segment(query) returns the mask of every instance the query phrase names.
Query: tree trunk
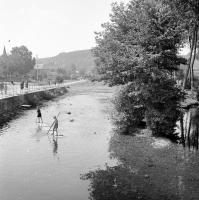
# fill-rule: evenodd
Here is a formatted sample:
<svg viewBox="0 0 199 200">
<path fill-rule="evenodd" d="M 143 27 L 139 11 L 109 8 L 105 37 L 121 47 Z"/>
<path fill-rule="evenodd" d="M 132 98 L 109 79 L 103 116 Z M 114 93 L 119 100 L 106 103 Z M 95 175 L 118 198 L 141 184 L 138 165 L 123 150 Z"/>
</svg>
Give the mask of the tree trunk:
<svg viewBox="0 0 199 200">
<path fill-rule="evenodd" d="M 194 32 L 195 36 L 194 34 L 194 45 L 193 54 L 193 58 L 191 64 L 191 69 L 192 73 L 191 80 L 191 89 L 193 92 L 194 86 L 194 73 L 193 69 L 196 57 L 197 42 L 198 38 L 197 36 L 198 32 L 198 28 L 196 25 Z"/>
<path fill-rule="evenodd" d="M 197 38 L 198 30 L 198 26 L 196 25 L 193 32 L 191 47 L 191 51 L 189 60 L 187 69 L 184 80 L 183 86 L 183 90 L 184 90 L 186 86 L 189 73 L 190 72 L 191 89 L 192 91 L 194 87 L 194 73 L 193 68 L 196 56 L 196 52 L 198 37 Z"/>
<path fill-rule="evenodd" d="M 190 72 L 192 71 L 190 69 L 192 57 L 194 44 L 194 37 L 192 39 L 191 45 L 189 46 L 191 46 L 191 50 L 189 59 L 186 72 L 184 79 L 183 86 L 183 90 L 184 90 L 186 86 L 189 73 Z M 192 35 L 194 36 L 195 34 Z M 191 77 L 191 72 L 190 75 Z"/>
</svg>

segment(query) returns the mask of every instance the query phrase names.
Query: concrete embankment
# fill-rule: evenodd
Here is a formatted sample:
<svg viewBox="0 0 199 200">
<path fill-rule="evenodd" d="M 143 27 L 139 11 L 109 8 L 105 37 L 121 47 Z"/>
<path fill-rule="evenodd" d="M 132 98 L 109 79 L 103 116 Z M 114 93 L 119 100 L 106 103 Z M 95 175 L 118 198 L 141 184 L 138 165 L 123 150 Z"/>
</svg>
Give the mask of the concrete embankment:
<svg viewBox="0 0 199 200">
<path fill-rule="evenodd" d="M 67 93 L 67 91 L 66 87 L 59 87 L 61 88 L 56 88 L 44 91 L 38 91 L 33 93 L 29 93 L 17 96 L 15 96 L 3 99 L 0 100 L 0 114 L 1 112 L 0 119 L 0 126 L 2 126 L 3 125 L 14 117 L 24 109 L 22 106 L 23 105 L 29 105 L 30 107 L 34 107 L 38 105 L 42 104 L 43 101 L 52 99 L 56 97 L 60 96 L 66 93 Z"/>
</svg>

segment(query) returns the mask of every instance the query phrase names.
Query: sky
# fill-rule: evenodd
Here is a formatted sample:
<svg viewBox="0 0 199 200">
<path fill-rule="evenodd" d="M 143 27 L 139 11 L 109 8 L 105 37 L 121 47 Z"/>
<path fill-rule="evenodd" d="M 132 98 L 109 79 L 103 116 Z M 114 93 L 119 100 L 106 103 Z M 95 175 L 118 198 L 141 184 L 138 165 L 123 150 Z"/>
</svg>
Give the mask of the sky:
<svg viewBox="0 0 199 200">
<path fill-rule="evenodd" d="M 0 0 L 0 53 L 3 52 L 3 46 L 5 45 L 8 52 L 10 51 L 13 46 L 18 46 L 25 45 L 33 54 L 33 56 L 46 57 L 54 56 L 62 52 L 67 52 L 91 48 L 95 46 L 95 37 L 94 32 L 102 30 L 101 28 L 101 24 L 108 21 L 111 10 L 111 3 L 115 1 L 121 2 L 118 0 L 30 0 Z M 123 0 L 124 2 L 128 2 L 128 0 Z"/>
</svg>

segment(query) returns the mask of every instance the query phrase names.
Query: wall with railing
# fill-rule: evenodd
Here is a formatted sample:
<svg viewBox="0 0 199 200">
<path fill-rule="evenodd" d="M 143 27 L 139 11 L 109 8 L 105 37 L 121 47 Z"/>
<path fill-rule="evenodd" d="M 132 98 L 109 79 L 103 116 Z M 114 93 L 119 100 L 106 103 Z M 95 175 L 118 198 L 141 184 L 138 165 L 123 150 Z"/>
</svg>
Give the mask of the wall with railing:
<svg viewBox="0 0 199 200">
<path fill-rule="evenodd" d="M 1 82 L 0 85 L 0 99 L 6 98 L 14 96 L 16 96 L 28 93 L 32 93 L 34 92 L 48 90 L 61 87 L 65 87 L 70 85 L 84 81 L 85 80 L 82 80 L 78 81 L 67 81 L 62 83 L 50 84 L 42 84 L 42 85 L 38 83 L 24 83 L 23 88 L 20 82 L 10 83 L 12 82 Z"/>
</svg>

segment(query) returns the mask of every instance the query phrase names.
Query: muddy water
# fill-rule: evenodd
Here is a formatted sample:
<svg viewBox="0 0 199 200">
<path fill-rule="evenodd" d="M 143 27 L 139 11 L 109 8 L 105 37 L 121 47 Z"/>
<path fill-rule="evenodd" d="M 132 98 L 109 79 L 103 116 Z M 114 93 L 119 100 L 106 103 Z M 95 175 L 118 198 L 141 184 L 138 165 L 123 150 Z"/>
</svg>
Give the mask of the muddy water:
<svg viewBox="0 0 199 200">
<path fill-rule="evenodd" d="M 111 124 L 108 118 L 108 114 L 106 111 L 109 106 L 107 99 L 112 95 L 112 90 L 103 88 L 91 91 L 85 87 L 83 93 L 81 89 L 71 89 L 71 92 L 62 98 L 46 103 L 42 109 L 43 118 L 44 122 L 42 126 L 36 123 L 36 110 L 28 110 L 19 118 L 14 120 L 8 124 L 8 127 L 1 131 L 0 142 L 0 199 L 3 200 L 58 200 L 67 199 L 69 200 L 88 199 L 89 194 L 88 189 L 89 181 L 84 181 L 80 179 L 80 174 L 84 174 L 90 170 L 94 170 L 98 168 L 103 168 L 105 164 L 114 165 L 117 163 L 117 159 L 110 159 L 108 145 L 111 135 Z M 53 120 L 53 116 L 59 114 L 59 136 L 55 137 L 46 134 Z"/>
<path fill-rule="evenodd" d="M 25 112 L 21 117 L 10 122 L 8 126 L 0 132 L 0 200 L 82 200 L 87 200 L 89 197 L 94 200 L 163 200 L 199 200 L 199 151 L 192 148 L 184 148 L 182 144 L 173 143 L 169 140 L 161 138 L 153 138 L 148 130 L 143 130 L 134 136 L 123 136 L 113 133 L 109 115 L 111 109 L 110 99 L 114 90 L 101 85 L 83 84 L 80 86 L 75 86 L 71 88 L 69 94 L 57 100 L 46 103 L 42 110 L 44 121 L 43 127 L 35 123 L 36 115 L 36 110 L 30 110 Z M 196 134 L 198 140 L 198 118 L 197 112 L 192 111 L 193 121 L 185 118 L 181 121 L 191 121 L 183 126 L 184 133 L 190 129 L 190 136 Z M 59 136 L 55 137 L 46 134 L 52 122 L 52 116 L 59 114 Z M 183 134 L 188 138 L 187 134 Z"/>
</svg>

